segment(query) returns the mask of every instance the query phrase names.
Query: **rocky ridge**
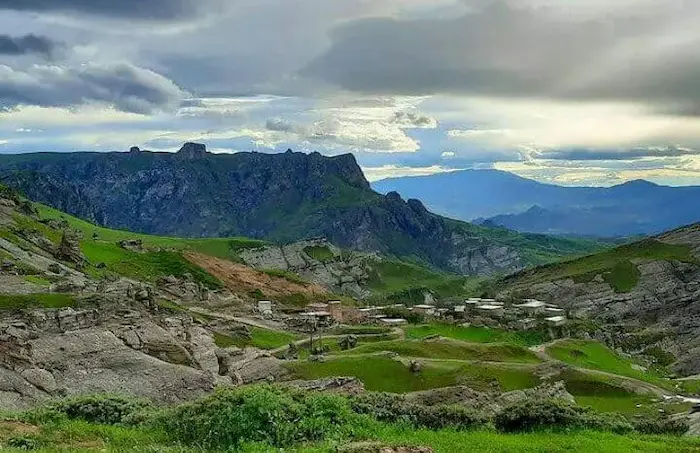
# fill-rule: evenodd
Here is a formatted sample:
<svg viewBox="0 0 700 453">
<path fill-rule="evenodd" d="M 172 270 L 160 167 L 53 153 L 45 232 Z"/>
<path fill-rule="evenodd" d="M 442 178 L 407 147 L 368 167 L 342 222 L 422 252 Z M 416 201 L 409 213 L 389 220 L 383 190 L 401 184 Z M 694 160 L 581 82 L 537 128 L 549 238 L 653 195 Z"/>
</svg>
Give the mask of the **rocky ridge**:
<svg viewBox="0 0 700 453">
<path fill-rule="evenodd" d="M 639 274 L 638 282 L 630 292 L 618 292 L 598 274 L 589 282 L 576 282 L 572 278 L 524 285 L 513 283 L 498 296 L 506 298 L 515 293 L 523 294 L 548 302 L 556 303 L 569 311 L 571 316 L 582 319 L 592 319 L 603 328 L 597 332 L 599 339 L 614 347 L 643 355 L 654 347 L 670 353 L 676 358 L 672 368 L 681 375 L 691 375 L 700 373 L 700 224 L 696 224 L 655 237 L 660 242 L 688 246 L 699 261 L 694 263 L 674 260 L 634 260 Z"/>
<path fill-rule="evenodd" d="M 326 158 L 318 153 L 309 154 L 289 152 L 280 154 L 240 153 L 225 155 L 207 153 L 203 144 L 186 143 L 178 153 L 155 153 L 141 150 L 121 153 L 89 153 L 0 155 L 0 180 L 32 199 L 102 226 L 124 230 L 171 236 L 204 237 L 244 236 L 286 243 L 314 237 L 324 237 L 337 246 L 358 251 L 418 259 L 434 267 L 466 275 L 486 275 L 511 272 L 522 268 L 543 252 L 553 256 L 580 252 L 581 241 L 520 235 L 502 230 L 491 230 L 443 218 L 431 213 L 417 200 L 403 200 L 395 191 L 383 196 L 373 191 L 351 154 Z"/>
</svg>

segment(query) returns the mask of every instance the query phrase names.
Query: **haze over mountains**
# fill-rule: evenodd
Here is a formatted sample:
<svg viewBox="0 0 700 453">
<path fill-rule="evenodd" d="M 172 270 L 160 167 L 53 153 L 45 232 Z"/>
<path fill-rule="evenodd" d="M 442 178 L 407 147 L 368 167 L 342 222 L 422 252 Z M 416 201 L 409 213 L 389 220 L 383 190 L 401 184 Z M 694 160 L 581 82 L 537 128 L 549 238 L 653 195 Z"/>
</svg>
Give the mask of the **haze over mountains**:
<svg viewBox="0 0 700 453">
<path fill-rule="evenodd" d="M 418 198 L 430 209 L 439 214 L 467 221 L 500 226 L 523 232 L 603 237 L 613 237 L 655 234 L 700 220 L 700 187 L 693 186 L 681 187 L 662 186 L 642 180 L 638 180 L 611 187 L 567 187 L 541 183 L 498 170 L 465 170 L 426 176 L 391 178 L 372 183 L 373 188 L 381 193 L 396 191 L 405 197 Z"/>
</svg>

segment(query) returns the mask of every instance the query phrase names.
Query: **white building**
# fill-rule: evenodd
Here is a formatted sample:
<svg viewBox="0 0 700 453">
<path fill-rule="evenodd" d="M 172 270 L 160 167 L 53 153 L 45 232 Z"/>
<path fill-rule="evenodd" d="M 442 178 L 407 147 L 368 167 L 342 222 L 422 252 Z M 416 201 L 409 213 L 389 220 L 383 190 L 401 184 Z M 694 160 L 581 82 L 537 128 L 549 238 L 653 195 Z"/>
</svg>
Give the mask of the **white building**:
<svg viewBox="0 0 700 453">
<path fill-rule="evenodd" d="M 478 313 L 484 316 L 497 318 L 503 316 L 504 312 L 504 307 L 500 305 L 481 305 L 476 308 L 476 310 Z"/>
<path fill-rule="evenodd" d="M 272 313 L 272 302 L 267 300 L 262 300 L 264 301 L 258 301 L 257 304 L 257 311 L 262 314 L 265 315 L 271 315 Z"/>
<path fill-rule="evenodd" d="M 535 315 L 539 314 L 544 313 L 546 303 L 536 300 L 531 299 L 523 303 L 515 306 L 528 315 Z"/>
<path fill-rule="evenodd" d="M 420 305 L 416 305 L 413 307 L 413 311 L 420 313 L 424 315 L 431 315 L 435 314 L 435 305 L 422 304 Z"/>
<path fill-rule="evenodd" d="M 550 327 L 559 327 L 565 325 L 567 321 L 567 318 L 563 316 L 556 316 L 552 317 L 549 317 L 545 319 L 545 320 Z"/>
</svg>

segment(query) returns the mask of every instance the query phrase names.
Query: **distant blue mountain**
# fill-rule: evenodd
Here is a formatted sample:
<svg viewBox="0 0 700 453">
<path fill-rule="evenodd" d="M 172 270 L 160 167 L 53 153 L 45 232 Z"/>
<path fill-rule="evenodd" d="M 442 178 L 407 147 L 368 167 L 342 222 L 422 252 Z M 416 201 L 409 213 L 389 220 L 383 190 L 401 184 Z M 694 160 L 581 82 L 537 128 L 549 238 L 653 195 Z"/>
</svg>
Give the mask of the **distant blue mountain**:
<svg viewBox="0 0 700 453">
<path fill-rule="evenodd" d="M 396 191 L 406 198 L 418 198 L 432 211 L 446 216 L 482 224 L 503 226 L 517 231 L 566 235 L 612 237 L 655 234 L 684 225 L 700 221 L 700 186 L 668 187 L 641 180 L 636 180 L 608 188 L 594 187 L 567 187 L 541 183 L 506 172 L 495 170 L 466 170 L 425 176 L 392 178 L 375 182 L 372 188 L 381 193 Z"/>
</svg>

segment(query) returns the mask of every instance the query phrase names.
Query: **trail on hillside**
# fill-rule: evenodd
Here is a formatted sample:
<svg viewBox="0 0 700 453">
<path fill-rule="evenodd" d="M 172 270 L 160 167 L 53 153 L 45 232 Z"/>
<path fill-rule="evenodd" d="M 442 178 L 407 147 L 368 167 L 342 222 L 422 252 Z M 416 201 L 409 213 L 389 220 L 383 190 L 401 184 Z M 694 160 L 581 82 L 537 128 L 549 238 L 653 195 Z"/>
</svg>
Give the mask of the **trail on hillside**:
<svg viewBox="0 0 700 453">
<path fill-rule="evenodd" d="M 302 284 L 293 282 L 283 278 L 269 275 L 245 265 L 195 252 L 188 252 L 184 254 L 186 259 L 202 268 L 222 281 L 229 291 L 240 293 L 246 293 L 258 290 L 262 291 L 265 295 L 270 297 L 295 294 L 316 295 L 328 293 L 323 287 L 313 284 Z"/>
</svg>

